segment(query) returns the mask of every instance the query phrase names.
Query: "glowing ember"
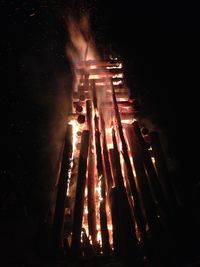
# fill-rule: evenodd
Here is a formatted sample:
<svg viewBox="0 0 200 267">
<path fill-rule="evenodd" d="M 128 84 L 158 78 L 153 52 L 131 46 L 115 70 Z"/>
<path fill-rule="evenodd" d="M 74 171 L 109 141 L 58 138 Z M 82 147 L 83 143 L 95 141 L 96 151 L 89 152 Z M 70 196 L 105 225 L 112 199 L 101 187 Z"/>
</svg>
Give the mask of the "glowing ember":
<svg viewBox="0 0 200 267">
<path fill-rule="evenodd" d="M 116 69 L 121 69 L 122 67 L 122 63 L 117 64 L 112 66 L 109 66 L 105 67 L 109 70 Z"/>
<path fill-rule="evenodd" d="M 113 85 L 121 85 L 123 83 L 120 79 L 120 81 L 113 81 Z"/>
<path fill-rule="evenodd" d="M 121 72 L 120 74 L 116 74 L 111 77 L 113 78 L 123 78 L 123 74 Z"/>
</svg>

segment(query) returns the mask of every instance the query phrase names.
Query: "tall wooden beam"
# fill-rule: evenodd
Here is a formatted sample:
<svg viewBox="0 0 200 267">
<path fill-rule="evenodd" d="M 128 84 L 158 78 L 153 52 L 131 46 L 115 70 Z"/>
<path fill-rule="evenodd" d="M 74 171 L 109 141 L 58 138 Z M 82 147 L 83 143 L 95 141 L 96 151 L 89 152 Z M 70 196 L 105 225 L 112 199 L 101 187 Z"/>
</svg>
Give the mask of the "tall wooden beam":
<svg viewBox="0 0 200 267">
<path fill-rule="evenodd" d="M 112 85 L 112 91 L 113 101 L 116 119 L 119 133 L 120 138 L 122 145 L 122 147 L 123 155 L 126 167 L 127 168 L 128 180 L 133 198 L 134 200 L 134 214 L 138 225 L 144 229 L 145 227 L 145 220 L 144 215 L 142 211 L 142 207 L 140 202 L 139 195 L 137 190 L 136 181 L 133 172 L 129 155 L 127 149 L 127 145 L 124 136 L 121 120 L 119 112 L 116 98 L 115 93 L 114 87 Z M 141 231 L 143 231 L 142 228 Z"/>
<path fill-rule="evenodd" d="M 117 143 L 114 130 L 113 131 L 113 141 L 114 149 L 110 150 L 110 154 L 112 165 L 113 175 L 115 179 L 116 188 L 117 192 L 117 200 L 118 214 L 117 216 L 119 220 L 118 222 L 114 222 L 117 226 L 119 230 L 119 234 L 120 244 L 117 245 L 120 254 L 119 256 L 124 258 L 128 260 L 136 261 L 138 250 L 137 240 L 135 231 L 134 218 L 132 214 L 131 208 L 128 200 L 126 190 L 124 184 L 121 168 L 119 152 L 117 147 Z"/>
<path fill-rule="evenodd" d="M 55 210 L 54 217 L 53 227 L 54 239 L 54 246 L 57 251 L 62 250 L 64 246 L 63 242 L 64 236 L 64 221 L 65 205 L 67 188 L 69 180 L 68 173 L 68 172 L 70 168 L 70 162 L 72 154 L 72 126 L 68 124 L 67 128 L 65 140 L 63 153 L 61 167 L 58 184 L 57 190 L 57 194 Z"/>
<path fill-rule="evenodd" d="M 107 184 L 108 194 L 113 185 L 113 180 L 111 172 L 111 168 L 110 164 L 109 155 L 107 144 L 106 134 L 105 121 L 104 121 L 102 109 L 101 108 L 100 115 L 101 125 L 102 141 L 103 159 L 104 166 L 105 172 L 107 179 Z"/>
<path fill-rule="evenodd" d="M 102 244 L 103 254 L 108 256 L 110 252 L 109 235 L 107 224 L 106 203 L 106 185 L 104 172 L 103 165 L 102 152 L 101 145 L 101 141 L 99 127 L 99 119 L 97 115 L 95 114 L 94 118 L 95 134 L 96 153 L 97 161 L 97 170 L 101 191 L 99 213 L 100 211 L 100 220 L 101 232 Z M 93 103 L 95 110 L 98 110 L 97 99 L 95 83 L 95 81 L 93 81 Z"/>
<path fill-rule="evenodd" d="M 89 153 L 88 158 L 89 156 L 88 169 L 88 219 L 89 233 L 91 237 L 93 245 L 97 243 L 96 236 L 97 232 L 96 223 L 96 215 L 95 196 L 95 173 L 94 175 L 95 170 L 94 143 L 92 131 L 93 131 L 92 119 L 92 104 L 91 100 L 87 100 L 86 103 L 86 107 L 87 119 L 88 127 L 91 133 L 90 137 L 89 146 Z"/>
<path fill-rule="evenodd" d="M 160 227 L 159 222 L 157 216 L 156 208 L 153 199 L 148 181 L 144 166 L 143 160 L 143 156 L 140 149 L 139 145 L 137 141 L 136 135 L 131 125 L 130 125 L 126 127 L 127 137 L 129 142 L 132 158 L 133 156 L 133 161 L 136 174 L 138 189 L 141 195 L 141 200 L 143 204 L 145 211 L 147 222 L 152 233 L 153 234 L 155 234 L 157 230 L 157 227 Z M 142 231 L 143 238 L 147 239 L 146 238 L 146 237 L 143 227 L 139 227 Z"/>
<path fill-rule="evenodd" d="M 76 193 L 74 210 L 73 219 L 72 241 L 71 247 L 72 255 L 75 256 L 79 256 L 80 254 L 80 244 L 81 238 L 82 222 L 83 218 L 84 198 L 85 187 L 86 181 L 87 161 L 88 156 L 89 138 L 90 135 L 88 130 L 84 130 L 82 134 L 81 145 L 79 161 L 78 173 L 77 180 Z"/>
<path fill-rule="evenodd" d="M 159 181 L 155 168 L 151 159 L 151 156 L 148 150 L 147 145 L 144 140 L 141 133 L 138 122 L 136 121 L 135 120 L 132 124 L 137 141 L 139 143 L 141 151 L 141 154 L 143 157 L 144 164 L 148 175 L 149 181 L 148 179 L 154 199 L 155 204 L 156 202 L 157 207 L 160 211 L 161 212 L 166 215 L 168 212 L 168 210 L 161 185 L 160 185 Z"/>
</svg>

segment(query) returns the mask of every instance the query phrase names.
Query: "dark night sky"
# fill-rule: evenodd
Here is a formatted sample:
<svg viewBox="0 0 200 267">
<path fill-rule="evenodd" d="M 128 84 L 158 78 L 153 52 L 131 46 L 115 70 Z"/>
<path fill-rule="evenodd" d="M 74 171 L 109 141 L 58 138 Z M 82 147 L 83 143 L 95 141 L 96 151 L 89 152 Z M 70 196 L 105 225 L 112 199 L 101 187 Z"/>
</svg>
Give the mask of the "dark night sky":
<svg viewBox="0 0 200 267">
<path fill-rule="evenodd" d="M 174 157 L 180 159 L 182 163 L 189 159 L 190 169 L 193 163 L 198 165 L 198 159 L 194 156 L 195 150 L 193 146 L 199 145 L 199 141 L 194 129 L 197 127 L 198 119 L 198 95 L 199 79 L 198 81 L 199 65 L 199 17 L 195 5 L 189 3 L 185 4 L 179 1 L 169 1 L 166 3 L 161 3 L 138 1 L 109 1 L 109 12 L 107 5 L 99 4 L 102 14 L 101 21 L 104 26 L 107 38 L 111 41 L 125 60 L 127 71 L 127 80 L 133 92 L 140 94 L 146 104 L 152 112 L 156 114 L 156 123 L 167 130 L 169 142 L 169 152 Z"/>
<path fill-rule="evenodd" d="M 64 46 L 68 39 L 62 20 L 55 16 L 55 12 L 50 9 L 39 8 L 36 1 L 1 1 L 1 52 L 1 130 L 2 136 L 1 155 L 3 156 L 1 172 L 1 196 L 5 197 L 14 192 L 11 198 L 7 214 L 1 206 L 1 213 L 6 216 L 16 214 L 24 217 L 24 213 L 39 209 L 42 215 L 46 206 L 41 207 L 42 196 L 34 193 L 39 189 L 43 193 L 46 187 L 53 186 L 45 177 L 55 175 L 55 169 L 51 163 L 54 158 L 49 156 L 49 151 L 55 152 L 53 145 L 60 146 L 55 137 L 55 129 L 62 128 L 62 124 L 67 113 L 67 108 L 63 102 L 64 97 L 70 90 L 68 74 L 71 75 L 69 62 L 65 57 Z M 200 43 L 199 38 L 200 20 L 197 7 L 192 4 L 173 1 L 165 3 L 157 3 L 150 1 L 100 1 L 90 1 L 85 1 L 91 12 L 92 27 L 98 43 L 110 43 L 114 50 L 120 54 L 125 63 L 127 81 L 133 94 L 140 97 L 147 107 L 149 112 L 154 114 L 155 123 L 167 133 L 169 156 L 176 159 L 180 164 L 178 179 L 182 184 L 184 193 L 186 198 L 187 186 L 192 188 L 199 181 L 198 164 L 199 158 L 195 153 L 199 151 L 198 121 L 199 89 L 199 64 L 200 56 L 199 51 Z M 63 128 L 58 135 L 61 139 Z M 187 196 L 191 197 L 193 190 Z M 70 1 L 71 5 L 77 1 Z M 43 202 L 47 201 L 44 196 Z M 20 6 L 20 10 L 15 8 Z M 51 139 L 53 143 L 51 148 Z"/>
</svg>

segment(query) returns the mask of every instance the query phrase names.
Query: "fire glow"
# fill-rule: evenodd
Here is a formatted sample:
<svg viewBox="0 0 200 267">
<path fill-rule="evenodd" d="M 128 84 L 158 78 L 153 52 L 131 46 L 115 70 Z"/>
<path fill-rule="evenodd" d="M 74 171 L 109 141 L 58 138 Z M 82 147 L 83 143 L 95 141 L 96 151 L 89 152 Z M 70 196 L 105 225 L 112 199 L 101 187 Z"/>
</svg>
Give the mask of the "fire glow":
<svg viewBox="0 0 200 267">
<path fill-rule="evenodd" d="M 128 90 L 124 84 L 123 75 L 123 65 L 121 61 L 113 60 L 100 60 L 91 41 L 91 37 L 84 37 L 83 30 L 78 29 L 78 23 L 70 22 L 70 28 L 71 40 L 78 52 L 75 56 L 69 48 L 67 53 L 71 55 L 77 79 L 74 85 L 72 108 L 68 123 L 72 128 L 72 155 L 68 178 L 67 198 L 69 199 L 68 210 L 70 209 L 70 220 L 67 239 L 71 239 L 71 249 L 73 254 L 85 256 L 89 253 L 93 255 L 110 255 L 114 252 L 121 249 L 121 254 L 125 253 L 123 248 L 127 246 L 127 253 L 132 249 L 137 251 L 139 243 L 145 241 L 146 227 L 152 224 L 148 219 L 148 212 L 146 208 L 145 197 L 142 190 L 138 190 L 141 184 L 140 177 L 147 180 L 146 175 L 152 175 L 148 170 L 150 164 L 144 169 L 145 162 L 150 160 L 154 169 L 156 161 L 155 157 L 148 157 L 143 150 L 140 129 L 134 115 L 133 101 L 129 101 Z M 84 23 L 89 33 L 88 22 L 84 19 Z M 122 242 L 115 242 L 118 235 Z M 122 237 L 125 236 L 126 243 Z"/>
<path fill-rule="evenodd" d="M 110 66 L 106 68 L 107 62 L 105 62 L 104 71 L 105 81 L 102 81 L 103 85 L 101 89 L 98 88 L 99 82 L 103 75 L 95 74 L 94 70 L 98 72 L 98 62 L 94 62 L 90 60 L 81 66 L 87 65 L 87 73 L 83 76 L 78 76 L 77 86 L 74 90 L 78 93 L 78 98 L 87 93 L 88 97 L 83 101 L 78 100 L 73 107 L 72 114 L 76 114 L 76 105 L 82 105 L 82 115 L 85 116 L 85 122 L 82 126 L 74 119 L 68 123 L 73 126 L 73 157 L 80 155 L 80 151 L 77 151 L 77 140 L 76 132 L 82 132 L 87 129 L 90 133 L 90 144 L 89 155 L 94 153 L 93 162 L 93 174 L 92 193 L 93 194 L 92 198 L 88 196 L 88 190 L 85 189 L 84 201 L 83 218 L 82 228 L 84 229 L 84 235 L 87 235 L 91 245 L 95 246 L 99 246 L 99 250 L 105 253 L 103 247 L 106 242 L 109 244 L 107 250 L 108 255 L 113 249 L 113 224 L 111 214 L 110 198 L 109 197 L 111 188 L 109 182 L 105 179 L 108 179 L 108 175 L 106 172 L 106 163 L 113 169 L 114 167 L 109 159 L 106 159 L 104 154 L 107 153 L 115 147 L 112 140 L 112 128 L 114 128 L 116 132 L 118 132 L 118 128 L 116 114 L 108 109 L 105 109 L 108 99 L 110 107 L 114 106 L 113 100 L 113 94 L 115 94 L 115 90 L 114 86 L 120 84 L 117 82 L 113 82 L 115 79 L 123 77 L 122 70 L 122 63 L 110 62 Z M 117 134 L 117 141 L 119 145 L 118 149 L 120 154 L 120 161 L 125 188 L 127 188 L 126 168 L 122 152 L 122 146 L 119 135 Z M 95 234 L 90 230 L 91 226 L 88 224 L 93 224 L 89 218 L 88 198 L 93 199 L 95 208 L 95 229 Z M 108 240 L 102 240 L 103 236 L 102 222 L 101 221 L 103 216 L 106 217 L 106 226 L 108 234 Z M 134 119 L 132 109 L 127 109 L 130 115 L 131 119 L 122 120 L 122 122 L 131 125 Z M 127 94 L 127 98 L 120 98 L 120 105 L 127 104 L 128 94 L 124 86 L 121 90 Z M 91 187 L 89 176 L 88 169 L 86 187 Z M 90 111 L 88 110 L 87 105 L 90 101 Z M 103 67 L 103 61 L 101 61 L 101 70 Z M 90 75 L 90 69 L 93 69 L 92 75 Z M 116 74 L 116 69 L 120 71 L 119 74 Z M 103 161 L 100 167 L 99 160 Z M 114 177 L 110 177 L 113 181 L 114 181 Z M 110 113 L 108 117 L 107 111 Z M 111 73 L 113 69 L 115 72 Z M 108 163 L 104 161 L 109 160 Z M 98 158 L 100 155 L 101 159 Z"/>
<path fill-rule="evenodd" d="M 83 221 L 82 226 L 84 230 L 84 235 L 86 234 L 91 244 L 96 245 L 98 244 L 101 250 L 105 252 L 105 248 L 101 247 L 107 243 L 107 254 L 113 247 L 113 226 L 110 209 L 111 210 L 109 195 L 111 183 L 105 180 L 110 174 L 106 173 L 106 164 L 113 169 L 112 165 L 110 161 L 104 162 L 109 159 L 108 155 L 109 151 L 113 149 L 111 123 L 117 132 L 117 125 L 114 113 L 106 114 L 104 109 L 107 99 L 111 99 L 111 107 L 114 90 L 114 86 L 122 85 L 124 83 L 118 78 L 123 78 L 123 67 L 122 62 L 112 61 L 114 62 L 104 61 L 99 61 L 100 58 L 93 56 L 97 54 L 94 48 L 88 40 L 82 34 L 78 26 L 78 23 L 71 19 L 69 25 L 69 30 L 72 42 L 79 54 L 78 59 L 69 48 L 67 53 L 71 56 L 75 69 L 78 70 L 77 81 L 76 80 L 74 91 L 78 93 L 79 98 L 89 92 L 89 98 L 85 98 L 85 102 L 78 101 L 82 108 L 82 114 L 87 119 L 81 128 L 79 124 L 74 118 L 69 123 L 73 129 L 73 139 L 72 144 L 73 150 L 72 157 L 75 162 L 75 157 L 79 157 L 80 152 L 77 148 L 78 139 L 76 133 L 88 129 L 90 133 L 90 146 L 89 153 L 94 154 L 93 161 L 93 180 L 91 186 L 88 175 L 92 175 L 87 170 L 87 180 L 84 197 Z M 94 226 L 96 233 L 91 233 L 91 224 L 95 223 L 88 219 L 89 209 L 87 204 L 89 196 L 94 202 L 94 214 L 93 219 L 97 225 Z M 120 160 L 123 173 L 125 177 L 125 166 L 121 152 Z M 107 229 L 102 229 L 102 223 L 101 221 L 103 216 L 106 217 L 106 225 L 104 225 Z M 131 115 L 132 119 L 124 121 L 129 124 L 134 120 L 132 112 Z M 87 110 L 86 101 L 90 101 L 90 111 Z M 83 18 L 88 32 L 88 25 L 87 18 Z M 92 197 L 88 195 L 87 187 L 92 187 L 90 193 Z M 103 86 L 101 91 L 97 91 L 97 86 Z M 76 114 L 76 109 L 72 108 L 72 114 Z M 103 233 L 106 230 L 108 234 L 107 239 Z M 72 163 L 70 172 L 72 177 L 73 167 Z M 120 98 L 121 103 L 127 99 Z M 118 144 L 121 144 L 118 134 Z M 108 178 L 114 181 L 114 176 Z M 107 160 L 105 157 L 104 153 L 107 153 Z M 66 192 L 69 196 L 70 189 Z M 103 163 L 99 165 L 99 159 Z M 122 89 L 126 91 L 128 97 L 128 90 Z M 70 185 L 74 182 L 70 180 Z M 101 118 L 98 117 L 101 113 Z M 97 244 L 94 243 L 96 239 Z"/>
</svg>

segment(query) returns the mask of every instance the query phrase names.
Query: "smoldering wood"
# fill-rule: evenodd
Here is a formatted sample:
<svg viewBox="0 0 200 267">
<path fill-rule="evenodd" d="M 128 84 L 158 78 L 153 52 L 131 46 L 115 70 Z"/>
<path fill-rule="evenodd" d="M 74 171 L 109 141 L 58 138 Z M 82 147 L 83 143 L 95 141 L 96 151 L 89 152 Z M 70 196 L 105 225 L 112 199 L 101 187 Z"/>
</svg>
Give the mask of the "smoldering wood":
<svg viewBox="0 0 200 267">
<path fill-rule="evenodd" d="M 86 180 L 87 160 L 88 156 L 89 138 L 90 134 L 88 130 L 84 130 L 82 134 L 81 143 L 78 172 L 77 180 L 76 193 L 74 210 L 73 219 L 72 241 L 71 247 L 71 251 L 73 256 L 77 256 L 80 255 L 80 246 L 81 236 L 82 224 L 83 216 L 84 200 L 84 196 Z"/>
</svg>

